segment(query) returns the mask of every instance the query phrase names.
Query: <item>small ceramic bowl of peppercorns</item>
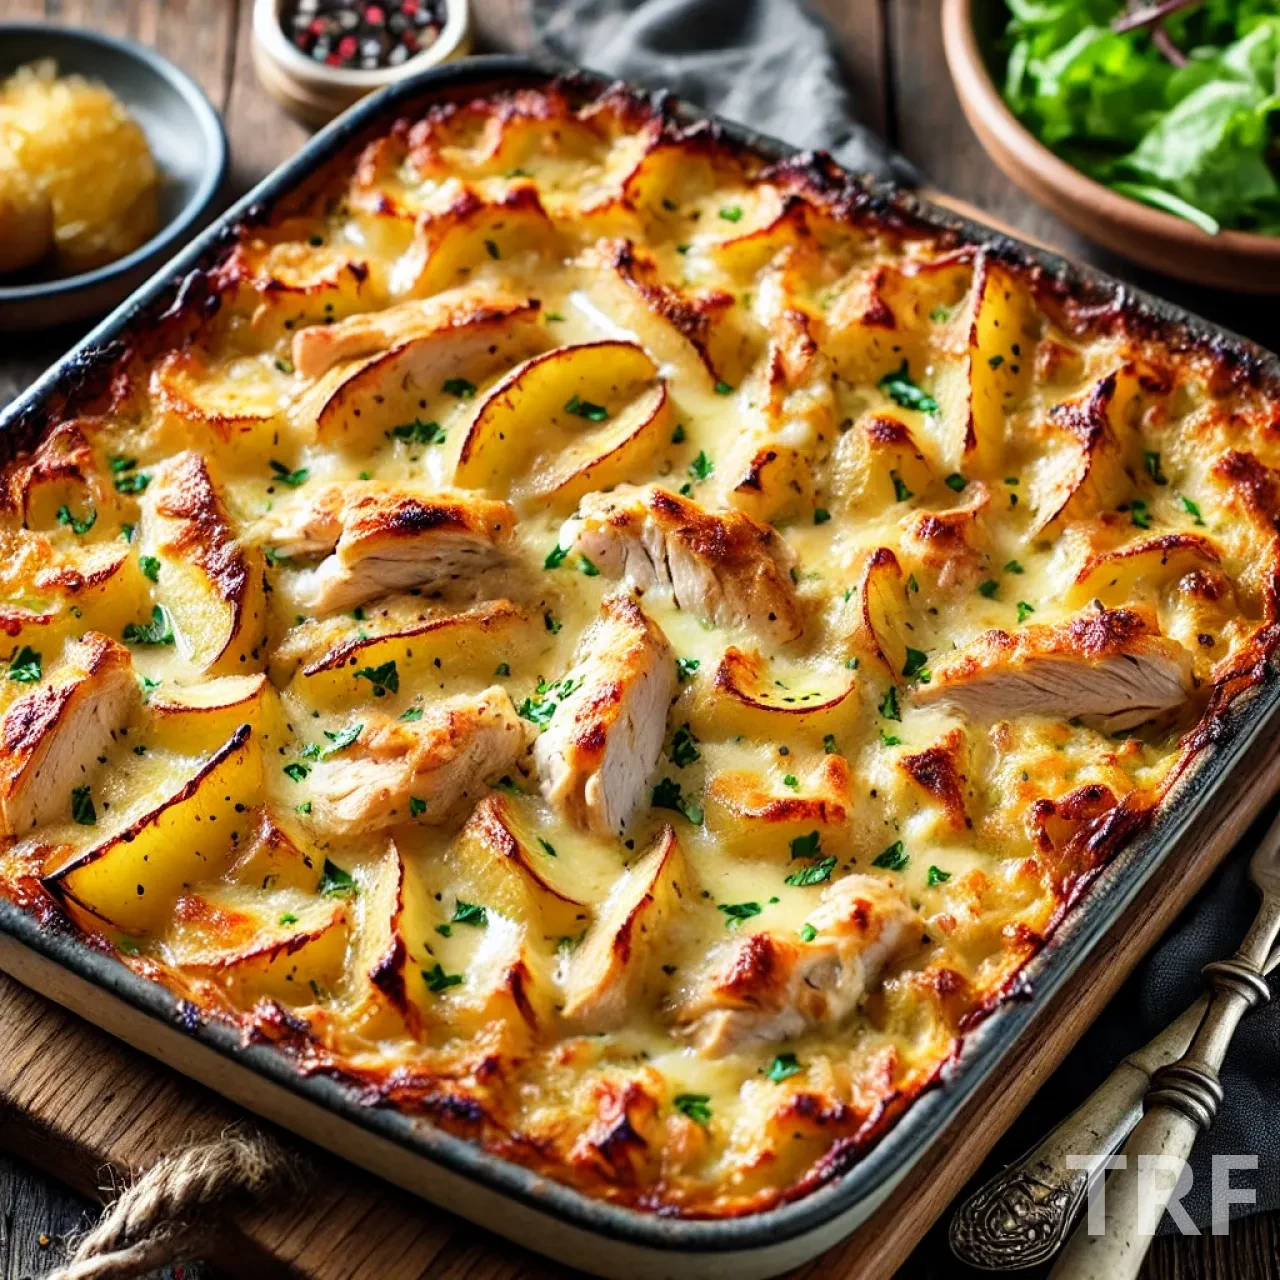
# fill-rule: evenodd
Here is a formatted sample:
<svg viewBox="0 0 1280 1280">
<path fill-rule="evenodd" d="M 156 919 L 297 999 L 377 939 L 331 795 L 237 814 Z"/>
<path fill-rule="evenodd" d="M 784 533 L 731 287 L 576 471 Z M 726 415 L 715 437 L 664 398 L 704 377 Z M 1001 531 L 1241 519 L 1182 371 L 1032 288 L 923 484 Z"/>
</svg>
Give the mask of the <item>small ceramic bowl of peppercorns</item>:
<svg viewBox="0 0 1280 1280">
<path fill-rule="evenodd" d="M 470 47 L 469 0 L 255 0 L 253 53 L 257 73 L 264 86 L 294 115 L 310 124 L 323 124 L 365 95 L 404 76 L 466 54 Z"/>
</svg>

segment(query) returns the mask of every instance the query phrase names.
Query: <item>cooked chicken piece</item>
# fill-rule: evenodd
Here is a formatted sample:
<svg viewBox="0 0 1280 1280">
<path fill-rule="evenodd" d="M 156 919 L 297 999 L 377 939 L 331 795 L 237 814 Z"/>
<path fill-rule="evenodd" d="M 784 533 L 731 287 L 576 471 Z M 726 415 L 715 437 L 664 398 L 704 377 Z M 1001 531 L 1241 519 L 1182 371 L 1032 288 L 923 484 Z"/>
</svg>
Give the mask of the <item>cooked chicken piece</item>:
<svg viewBox="0 0 1280 1280">
<path fill-rule="evenodd" d="M 307 782 L 312 802 L 311 819 L 315 827 L 338 834 L 358 834 L 389 827 L 415 818 L 430 825 L 440 825 L 471 804 L 486 778 L 507 771 L 524 749 L 524 728 L 505 690 L 495 686 L 476 696 L 461 696 L 436 705 L 417 723 L 367 716 L 356 743 L 337 757 L 313 765 Z"/>
<path fill-rule="evenodd" d="M 720 1057 L 751 1043 L 785 1041 L 818 1024 L 837 1025 L 857 1008 L 891 958 L 921 938 L 924 924 L 893 885 L 871 875 L 852 874 L 827 887 L 808 923 L 816 932 L 808 942 L 764 930 L 715 947 L 700 975 L 691 981 L 674 1013 L 682 1033 L 707 1057 Z"/>
<path fill-rule="evenodd" d="M 799 636 L 804 628 L 789 576 L 796 557 L 775 530 L 738 511 L 712 512 L 693 501 L 656 486 L 641 488 L 621 486 L 611 492 L 591 494 L 580 503 L 579 514 L 562 527 L 559 545 L 586 556 L 606 575 L 625 578 L 640 592 L 656 587 L 672 590 L 677 606 L 719 626 L 746 625 L 763 638 L 781 644 Z"/>
<path fill-rule="evenodd" d="M 383 595 L 417 588 L 434 589 L 450 579 L 481 571 L 499 562 L 513 537 L 514 513 L 508 503 L 459 494 L 441 495 L 353 483 L 328 485 L 263 526 L 259 536 L 282 556 L 328 555 L 316 568 L 299 572 L 287 588 L 302 611 L 318 614 L 346 609 Z"/>
<path fill-rule="evenodd" d="M 127 723 L 139 700 L 128 649 L 98 632 L 88 632 L 83 638 L 69 642 L 60 666 L 39 685 L 12 703 L 0 724 L 0 824 L 5 834 L 23 834 L 54 816 L 66 816 L 73 788 L 83 785 L 117 731 Z"/>
<path fill-rule="evenodd" d="M 945 703 L 976 719 L 995 720 L 1030 714 L 1081 718 L 1086 724 L 1111 732 L 1133 727 L 1183 704 L 1192 686 L 1191 657 L 1181 645 L 1162 635 L 1149 609 L 1093 610 L 1060 625 L 1029 625 L 1012 634 L 997 630 L 987 632 L 965 649 L 933 666 L 931 683 L 915 690 L 915 701 L 922 704 Z"/>
<path fill-rule="evenodd" d="M 399 342 L 438 330 L 445 330 L 483 319 L 487 313 L 514 312 L 529 306 L 525 298 L 495 294 L 491 288 L 466 286 L 446 291 L 426 299 L 410 301 L 378 311 L 353 315 L 331 325 L 310 325 L 296 333 L 293 338 L 292 359 L 296 372 L 306 378 L 318 378 L 337 364 L 384 351 Z M 535 306 L 530 319 L 537 317 Z"/>
<path fill-rule="evenodd" d="M 577 652 L 577 661 L 558 686 L 569 690 L 533 749 L 545 799 L 577 827 L 612 836 L 625 827 L 646 791 L 648 780 L 661 752 L 668 708 L 677 688 L 675 655 L 661 629 L 649 619 L 629 594 L 616 594 L 603 601 L 600 617 L 583 634 Z"/>
</svg>

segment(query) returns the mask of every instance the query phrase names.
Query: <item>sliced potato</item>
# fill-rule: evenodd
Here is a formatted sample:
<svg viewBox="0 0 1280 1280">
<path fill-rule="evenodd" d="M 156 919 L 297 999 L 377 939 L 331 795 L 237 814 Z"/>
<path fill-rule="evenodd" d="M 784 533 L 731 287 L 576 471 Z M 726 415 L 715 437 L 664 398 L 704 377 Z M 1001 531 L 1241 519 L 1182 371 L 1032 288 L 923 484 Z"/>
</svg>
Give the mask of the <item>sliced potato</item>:
<svg viewBox="0 0 1280 1280">
<path fill-rule="evenodd" d="M 831 489 L 840 496 L 851 514 L 880 510 L 926 491 L 934 481 L 934 472 L 901 416 L 885 412 L 867 413 L 841 435 L 834 453 Z"/>
<path fill-rule="evenodd" d="M 621 341 L 603 341 L 559 348 L 534 357 L 513 371 L 492 389 L 474 418 L 462 445 L 454 481 L 460 485 L 506 495 L 518 475 L 532 472 L 528 493 L 536 497 L 554 496 L 568 506 L 587 490 L 619 484 L 669 440 L 671 411 L 664 383 L 657 382 L 657 367 L 637 344 Z"/>
<path fill-rule="evenodd" d="M 648 998 L 663 952 L 659 939 L 685 903 L 692 900 L 693 888 L 674 829 L 664 825 L 652 848 L 621 875 L 580 945 L 570 954 L 563 980 L 564 1000 L 563 1017 L 570 1025 L 583 1030 L 598 1032 L 612 1029 L 625 1021 L 630 1009 Z"/>
<path fill-rule="evenodd" d="M 172 925 L 162 943 L 162 954 L 169 963 L 227 986 L 241 1006 L 250 1006 L 263 996 L 291 1005 L 311 1004 L 336 984 L 342 975 L 348 940 L 347 903 L 291 889 L 264 890 L 237 884 L 217 884 L 179 897 L 173 909 Z"/>
<path fill-rule="evenodd" d="M 147 492 L 141 546 L 160 560 L 158 595 L 171 616 L 179 654 L 198 671 L 212 675 L 242 672 L 260 663 L 266 623 L 263 558 L 258 550 L 240 543 L 205 459 L 197 452 L 185 452 L 156 470 Z"/>
<path fill-rule="evenodd" d="M 1114 550 L 1104 551 L 1088 556 L 1075 575 L 1066 597 L 1067 605 L 1078 607 L 1093 599 L 1100 599 L 1107 606 L 1120 606 L 1159 592 L 1163 586 L 1186 573 L 1203 569 L 1216 569 L 1222 560 L 1217 548 L 1209 538 L 1189 533 L 1172 533 L 1146 538 Z"/>
<path fill-rule="evenodd" d="M 876 663 L 897 682 L 901 682 L 907 647 L 904 635 L 908 609 L 903 573 L 897 557 L 888 547 L 878 547 L 871 551 L 862 564 L 854 594 L 849 603 L 853 611 L 853 623 L 849 633 L 850 645 L 860 660 Z"/>
<path fill-rule="evenodd" d="M 730 645 L 716 671 L 706 711 L 699 707 L 695 717 L 706 733 L 740 733 L 771 738 L 781 733 L 802 730 L 831 732 L 858 714 L 857 679 L 838 680 L 807 665 L 784 666 L 770 663 L 760 652 L 746 652 Z"/>
<path fill-rule="evenodd" d="M 559 865 L 539 842 L 517 799 L 493 793 L 478 804 L 445 859 L 452 873 L 449 883 L 457 885 L 457 894 L 529 926 L 531 934 L 558 938 L 580 934 L 590 913 L 586 898 L 568 882 L 574 868 Z"/>
<path fill-rule="evenodd" d="M 324 853 L 313 847 L 300 827 L 277 812 L 264 806 L 254 811 L 249 838 L 240 844 L 240 853 L 227 875 L 228 881 L 262 889 L 297 889 L 312 895 L 316 892 L 323 874 Z"/>
<path fill-rule="evenodd" d="M 264 674 L 230 675 L 191 685 L 164 683 L 148 699 L 149 725 L 146 739 L 155 746 L 189 753 L 210 749 L 227 740 L 240 724 L 249 724 L 261 739 L 279 741 L 283 736 L 283 716 L 278 694 Z"/>
<path fill-rule="evenodd" d="M 815 485 L 813 471 L 804 450 L 779 444 L 764 446 L 754 451 L 747 466 L 727 496 L 733 506 L 762 522 L 771 523 L 812 511 L 814 504 Z"/>
<path fill-rule="evenodd" d="M 127 933 L 137 935 L 154 934 L 170 916 L 175 900 L 191 885 L 218 875 L 230 858 L 234 834 L 248 829 L 247 814 L 261 788 L 262 764 L 258 742 L 246 724 L 203 763 L 187 783 L 128 826 L 87 849 L 72 849 L 60 856 L 56 865 L 46 868 L 44 883 L 53 893 Z"/>
<path fill-rule="evenodd" d="M 839 754 L 825 754 L 816 770 L 801 779 L 798 789 L 779 788 L 757 773 L 740 769 L 716 774 L 705 789 L 706 822 L 721 848 L 736 856 L 790 862 L 794 840 L 817 856 L 822 852 L 844 851 L 850 843 L 854 811 L 851 770 L 847 760 Z"/>
</svg>

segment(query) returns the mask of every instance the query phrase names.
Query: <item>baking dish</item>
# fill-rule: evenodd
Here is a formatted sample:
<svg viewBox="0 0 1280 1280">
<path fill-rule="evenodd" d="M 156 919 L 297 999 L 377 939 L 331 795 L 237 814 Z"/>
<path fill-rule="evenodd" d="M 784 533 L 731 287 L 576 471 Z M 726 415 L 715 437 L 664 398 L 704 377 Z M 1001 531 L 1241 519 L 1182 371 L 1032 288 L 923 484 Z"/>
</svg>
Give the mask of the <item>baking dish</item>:
<svg viewBox="0 0 1280 1280">
<path fill-rule="evenodd" d="M 819 1190 L 789 1207 L 721 1223 L 659 1219 L 600 1204 L 496 1160 L 413 1119 L 371 1110 L 358 1092 L 332 1080 L 300 1080 L 292 1060 L 262 1045 L 240 1046 L 225 1026 L 199 1024 L 193 1010 L 71 939 L 43 933 L 28 919 L 6 911 L 5 967 L 36 986 L 238 1100 L 416 1190 L 543 1250 L 606 1274 L 718 1274 L 730 1265 L 743 1275 L 766 1275 L 811 1256 L 859 1223 L 888 1193 L 999 1061 L 1215 795 L 1218 785 L 1267 723 L 1272 707 L 1261 668 L 1249 687 L 1264 690 L 1210 723 L 1206 749 L 1154 827 L 1104 873 L 1104 880 L 1017 983 L 1022 1004 L 1008 1004 L 969 1037 L 935 1090 L 923 1097 L 880 1145 Z M 392 113 L 452 91 L 472 93 L 521 79 L 544 78 L 551 69 L 509 60 L 489 60 L 408 81 L 339 122 L 276 175 L 38 384 L 8 415 L 10 447 L 18 447 L 36 428 L 46 401 L 90 385 L 115 351 L 110 343 L 170 305 L 199 305 L 202 267 L 220 251 L 222 231 L 288 195 L 317 166 L 331 159 Z M 1121 293 L 1098 277 L 1078 273 L 1074 285 L 1102 307 L 1122 305 L 1164 327 L 1183 323 L 1177 314 Z M 1249 346 L 1187 320 L 1187 335 L 1260 377 L 1275 377 L 1274 363 Z M 725 125 L 728 135 L 774 158 L 787 153 L 780 145 Z M 993 241 L 990 233 L 940 218 L 976 244 Z M 1056 271 L 1066 268 L 1047 254 L 1028 258 Z M 95 982 L 116 996 L 109 1004 L 92 995 Z M 874 198 L 888 203 L 894 193 L 880 190 Z"/>
</svg>

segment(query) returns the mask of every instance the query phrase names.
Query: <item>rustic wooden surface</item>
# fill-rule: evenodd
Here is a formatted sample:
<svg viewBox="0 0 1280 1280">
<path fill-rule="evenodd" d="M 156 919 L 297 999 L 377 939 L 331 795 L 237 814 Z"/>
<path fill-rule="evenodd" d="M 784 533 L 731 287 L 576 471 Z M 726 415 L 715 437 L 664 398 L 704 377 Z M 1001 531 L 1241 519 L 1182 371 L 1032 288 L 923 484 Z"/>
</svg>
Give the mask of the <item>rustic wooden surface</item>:
<svg viewBox="0 0 1280 1280">
<path fill-rule="evenodd" d="M 22 989 L 0 978 L 0 1048 L 23 1046 L 18 1058 L 3 1052 L 14 1088 L 13 1063 L 22 1062 L 27 1124 L 13 1111 L 0 1110 L 0 1141 L 76 1190 L 70 1191 L 17 1160 L 0 1156 L 0 1280 L 41 1274 L 57 1255 L 59 1240 L 83 1220 L 102 1176 L 87 1147 L 58 1142 L 49 1128 L 28 1123 L 42 1108 L 64 1122 L 73 1109 L 80 1135 L 93 1131 L 101 1151 L 156 1150 L 184 1136 L 173 1131 L 172 1116 L 204 1132 L 229 1112 L 227 1106 L 137 1057 Z M 1267 299 L 1242 300 L 1154 278 L 1096 249 L 1012 187 L 983 156 L 961 115 L 944 68 L 936 0 L 817 0 L 844 59 L 860 114 L 898 146 L 934 184 L 1043 241 L 1175 300 L 1272 348 L 1280 344 L 1280 317 Z M 250 0 L 0 0 L 0 20 L 48 19 L 126 35 L 156 46 L 195 76 L 225 119 L 234 157 L 226 199 L 242 192 L 305 139 L 307 131 L 284 116 L 256 85 L 249 54 Z M 531 1280 L 563 1272 L 485 1234 L 425 1208 L 398 1215 L 399 1194 L 356 1174 L 347 1193 L 322 1206 L 340 1242 L 357 1223 L 363 1240 L 394 1239 L 393 1250 L 419 1264 L 414 1273 L 452 1280 L 473 1277 Z M 1261 1215 L 1235 1225 L 1229 1237 L 1158 1241 L 1144 1272 L 1148 1280 L 1249 1280 L 1280 1275 L 1280 1215 Z M 79 335 L 67 332 L 11 338 L 0 356 L 0 403 L 18 392 Z M 480 36 L 491 47 L 524 38 L 519 0 L 472 0 Z M 945 1213 L 901 1270 L 908 1277 L 976 1275 L 952 1263 L 945 1248 Z M 1147 946 L 1164 917 L 1153 911 L 1142 914 L 1142 928 L 1112 940 L 1112 970 L 1122 967 L 1126 950 Z M 855 1253 L 845 1248 L 804 1270 L 805 1277 L 855 1276 Z M 306 1271 L 317 1246 L 304 1232 L 275 1250 Z M 962 1135 L 955 1167 L 974 1167 L 990 1142 L 973 1133 L 967 1147 Z M 894 1200 L 899 1216 L 921 1217 L 919 1188 L 905 1187 Z M 169 1100 L 167 1128 L 150 1130 L 158 1090 Z M 246 1275 L 251 1254 L 220 1258 L 227 1274 Z M 73 1108 L 61 1101 L 71 1072 L 81 1085 Z M 892 1236 L 893 1205 L 882 1228 Z M 417 1217 L 416 1230 L 396 1234 Z"/>
</svg>

